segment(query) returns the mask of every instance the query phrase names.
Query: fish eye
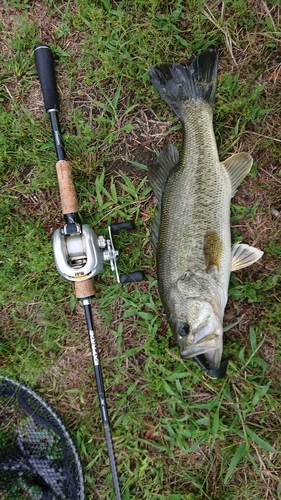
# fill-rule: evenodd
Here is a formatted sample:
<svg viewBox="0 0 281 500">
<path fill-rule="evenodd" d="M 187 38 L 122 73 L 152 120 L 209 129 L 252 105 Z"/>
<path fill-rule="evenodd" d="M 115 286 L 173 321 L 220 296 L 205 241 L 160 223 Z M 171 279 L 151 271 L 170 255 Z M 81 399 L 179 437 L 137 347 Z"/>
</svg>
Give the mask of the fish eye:
<svg viewBox="0 0 281 500">
<path fill-rule="evenodd" d="M 190 328 L 188 324 L 185 324 L 181 326 L 178 330 L 178 334 L 181 336 L 188 336 L 190 332 Z"/>
</svg>

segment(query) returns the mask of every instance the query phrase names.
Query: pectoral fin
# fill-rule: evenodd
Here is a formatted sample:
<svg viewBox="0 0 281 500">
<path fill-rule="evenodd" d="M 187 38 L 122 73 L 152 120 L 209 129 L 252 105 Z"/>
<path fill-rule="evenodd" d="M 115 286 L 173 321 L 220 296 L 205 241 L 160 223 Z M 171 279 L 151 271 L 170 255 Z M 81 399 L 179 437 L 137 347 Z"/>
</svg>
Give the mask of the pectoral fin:
<svg viewBox="0 0 281 500">
<path fill-rule="evenodd" d="M 230 179 L 232 191 L 231 196 L 232 198 L 235 194 L 237 189 L 243 180 L 250 171 L 253 163 L 253 159 L 251 155 L 247 153 L 242 152 L 233 155 L 226 160 L 221 163 L 226 169 Z"/>
<path fill-rule="evenodd" d="M 247 267 L 254 263 L 261 258 L 264 252 L 254 247 L 245 244 L 239 243 L 235 243 L 232 248 L 231 259 L 231 271 L 236 271 L 243 268 Z"/>
<path fill-rule="evenodd" d="M 219 265 L 223 249 L 223 243 L 219 235 L 213 230 L 208 230 L 205 237 L 204 250 L 207 272 L 214 266 L 218 267 Z"/>
</svg>

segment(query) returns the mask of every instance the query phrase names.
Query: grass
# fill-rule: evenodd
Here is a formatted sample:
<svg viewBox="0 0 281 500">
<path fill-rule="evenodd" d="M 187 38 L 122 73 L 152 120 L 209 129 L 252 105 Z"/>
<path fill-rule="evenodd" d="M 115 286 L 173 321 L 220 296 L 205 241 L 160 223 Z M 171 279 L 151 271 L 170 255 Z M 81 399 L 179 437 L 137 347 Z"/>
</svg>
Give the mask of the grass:
<svg viewBox="0 0 281 500">
<path fill-rule="evenodd" d="M 115 499 L 100 417 L 83 310 L 76 302 L 71 285 L 57 275 L 53 260 L 51 239 L 54 230 L 62 225 L 55 169 L 55 154 L 48 117 L 45 113 L 33 58 L 33 48 L 39 42 L 49 43 L 55 55 L 61 110 L 60 117 L 67 154 L 70 160 L 83 220 L 104 236 L 110 222 L 135 219 L 137 228 L 132 232 L 115 235 L 115 245 L 120 251 L 119 272 L 144 269 L 148 280 L 138 284 L 118 286 L 108 264 L 95 281 L 94 313 L 123 499 L 172 500 L 222 499 L 257 500 L 281 498 L 280 368 L 281 364 L 280 323 L 280 140 L 280 58 L 277 50 L 280 43 L 279 2 L 267 0 L 257 7 L 255 0 L 218 3 L 174 0 L 167 2 L 69 0 L 65 3 L 46 0 L 35 2 L 5 1 L 2 19 L 0 110 L 0 233 L 1 373 L 23 380 L 39 391 L 58 411 L 74 436 L 84 465 L 87 499 Z M 166 141 L 182 144 L 178 121 L 150 85 L 146 70 L 154 63 L 170 60 L 186 63 L 201 50 L 213 45 L 218 49 L 220 65 L 214 122 L 219 151 L 222 160 L 236 151 L 249 151 L 255 159 L 253 170 L 238 191 L 232 206 L 232 232 L 234 241 L 242 240 L 260 247 L 266 252 L 261 263 L 232 275 L 225 318 L 225 339 L 224 356 L 230 359 L 226 378 L 219 381 L 209 379 L 193 361 L 182 362 L 167 326 L 158 293 L 154 258 L 149 241 L 149 225 L 154 212 L 153 195 L 146 179 L 146 171 L 135 166 L 150 163 Z"/>
</svg>

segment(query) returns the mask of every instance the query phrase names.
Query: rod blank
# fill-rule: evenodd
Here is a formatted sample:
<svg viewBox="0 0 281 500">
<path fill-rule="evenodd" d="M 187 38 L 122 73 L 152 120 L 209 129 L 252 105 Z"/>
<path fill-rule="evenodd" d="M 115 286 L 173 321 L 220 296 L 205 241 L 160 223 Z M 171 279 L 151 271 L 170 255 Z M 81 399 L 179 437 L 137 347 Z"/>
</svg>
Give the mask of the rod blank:
<svg viewBox="0 0 281 500">
<path fill-rule="evenodd" d="M 102 373 L 99 356 L 98 346 L 94 326 L 91 304 L 90 300 L 87 299 L 83 301 L 84 308 L 90 342 L 93 363 L 99 399 L 101 417 L 105 435 L 113 482 L 116 498 L 118 500 L 122 500 L 115 457 L 112 439 L 109 424 L 109 420 L 106 400 L 104 387 Z"/>
</svg>

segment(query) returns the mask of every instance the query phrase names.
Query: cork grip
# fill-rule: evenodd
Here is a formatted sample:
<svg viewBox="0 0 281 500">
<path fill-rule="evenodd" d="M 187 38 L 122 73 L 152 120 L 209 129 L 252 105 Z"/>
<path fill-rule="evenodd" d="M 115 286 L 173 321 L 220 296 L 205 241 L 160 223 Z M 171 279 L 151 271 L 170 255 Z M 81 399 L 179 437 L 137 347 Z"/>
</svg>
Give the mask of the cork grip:
<svg viewBox="0 0 281 500">
<path fill-rule="evenodd" d="M 56 163 L 56 167 L 59 185 L 60 194 L 62 209 L 63 214 L 74 213 L 78 213 L 78 203 L 75 189 L 70 170 L 70 163 L 65 160 L 61 160 Z"/>
<path fill-rule="evenodd" d="M 75 282 L 75 295 L 77 299 L 81 299 L 90 297 L 94 295 L 94 288 L 92 279 L 90 279 L 83 281 L 79 282 Z"/>
</svg>

